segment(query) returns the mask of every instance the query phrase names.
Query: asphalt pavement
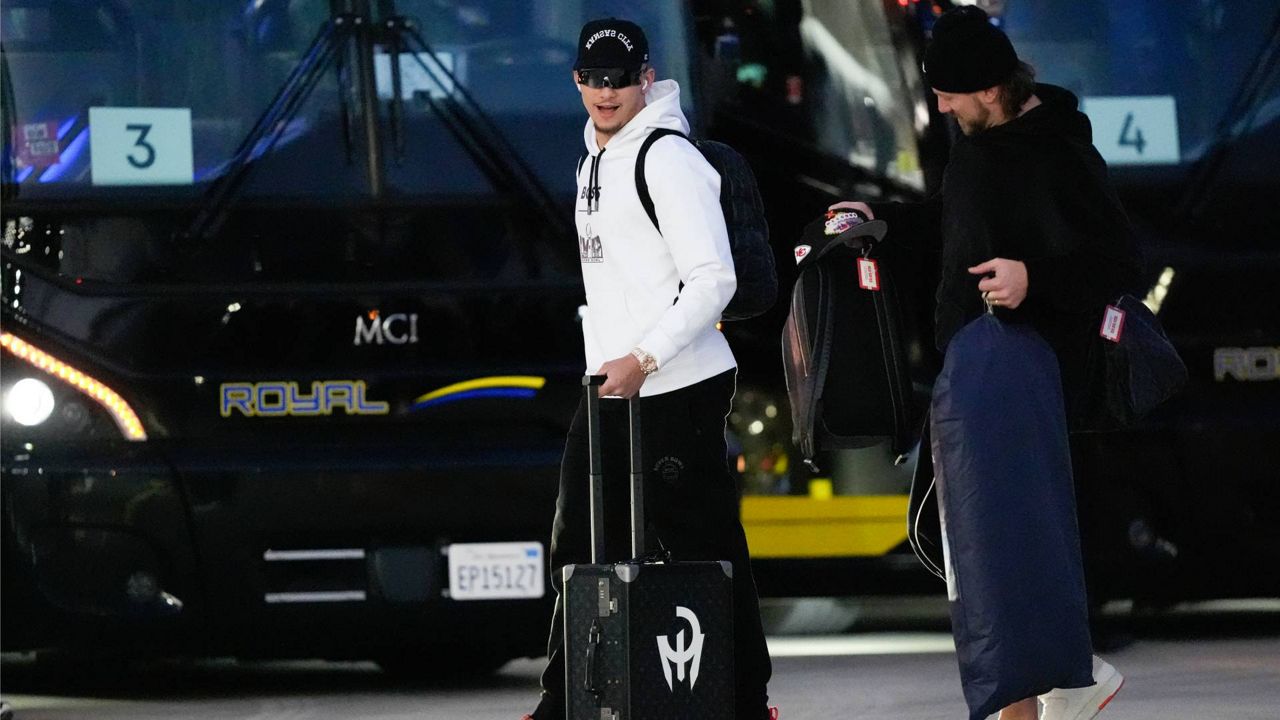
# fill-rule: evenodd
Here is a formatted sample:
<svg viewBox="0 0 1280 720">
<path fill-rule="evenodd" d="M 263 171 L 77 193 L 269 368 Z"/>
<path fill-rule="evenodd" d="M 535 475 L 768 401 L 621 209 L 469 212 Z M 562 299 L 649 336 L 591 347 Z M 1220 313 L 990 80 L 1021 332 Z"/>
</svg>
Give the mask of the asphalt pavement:
<svg viewBox="0 0 1280 720">
<path fill-rule="evenodd" d="M 491 678 L 478 679 L 463 687 L 407 686 L 391 681 L 371 663 L 191 661 L 156 661 L 89 668 L 38 663 L 26 656 L 7 656 L 0 668 L 0 690 L 14 709 L 16 720 L 329 720 L 335 718 L 477 720 L 517 720 L 535 701 L 541 661 L 534 659 L 512 661 Z M 1126 685 L 1100 720 L 1277 720 L 1280 716 L 1280 612 L 1218 612 L 1212 611 L 1124 626 L 1134 643 L 1106 655 L 1126 676 Z M 770 691 L 785 720 L 826 720 L 832 718 L 962 719 L 966 717 L 950 635 L 935 629 L 919 629 L 921 622 L 892 622 L 907 631 L 875 630 L 816 635 L 776 635 L 769 638 L 775 672 Z M 831 617 L 831 608 L 809 615 Z M 788 625 L 774 618 L 774 627 Z"/>
</svg>

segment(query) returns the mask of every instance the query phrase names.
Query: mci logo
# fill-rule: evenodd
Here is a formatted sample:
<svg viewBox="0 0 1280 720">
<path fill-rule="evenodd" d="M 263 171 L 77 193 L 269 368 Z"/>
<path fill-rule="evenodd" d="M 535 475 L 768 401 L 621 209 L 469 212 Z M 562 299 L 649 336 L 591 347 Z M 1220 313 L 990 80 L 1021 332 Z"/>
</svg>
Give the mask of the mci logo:
<svg viewBox="0 0 1280 720">
<path fill-rule="evenodd" d="M 686 664 L 688 668 L 689 687 L 692 691 L 698 677 L 705 635 L 701 630 L 698 618 L 690 609 L 677 605 L 675 614 L 689 623 L 691 634 L 691 643 L 686 649 L 685 642 L 685 630 L 681 629 L 677 634 L 674 649 L 671 645 L 669 637 L 664 635 L 657 636 L 658 649 L 664 675 L 669 688 L 674 691 L 672 672 L 672 666 L 675 666 L 675 681 L 684 682 L 686 675 Z"/>
<path fill-rule="evenodd" d="M 418 343 L 418 315 L 401 313 L 382 316 L 378 310 L 374 310 L 356 317 L 353 345 L 357 346 L 375 344 L 380 345 L 387 343 L 395 345 L 414 344 Z"/>
</svg>

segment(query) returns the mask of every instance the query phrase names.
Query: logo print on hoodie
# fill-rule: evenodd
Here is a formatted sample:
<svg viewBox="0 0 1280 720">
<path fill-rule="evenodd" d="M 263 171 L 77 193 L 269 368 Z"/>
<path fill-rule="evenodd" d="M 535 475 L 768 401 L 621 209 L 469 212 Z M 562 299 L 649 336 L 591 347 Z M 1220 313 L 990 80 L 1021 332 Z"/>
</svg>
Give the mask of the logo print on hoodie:
<svg viewBox="0 0 1280 720">
<path fill-rule="evenodd" d="M 600 237 L 592 233 L 591 227 L 588 223 L 585 228 L 586 236 L 578 235 L 581 262 L 586 263 L 600 263 L 604 261 L 602 243 Z"/>
</svg>

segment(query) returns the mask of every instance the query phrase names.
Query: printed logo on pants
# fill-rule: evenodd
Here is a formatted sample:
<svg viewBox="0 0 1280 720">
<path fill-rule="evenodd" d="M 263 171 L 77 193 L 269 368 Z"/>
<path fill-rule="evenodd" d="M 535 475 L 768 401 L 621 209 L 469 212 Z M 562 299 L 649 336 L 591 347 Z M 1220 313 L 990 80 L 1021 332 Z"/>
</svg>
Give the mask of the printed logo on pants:
<svg viewBox="0 0 1280 720">
<path fill-rule="evenodd" d="M 672 672 L 672 666 L 675 666 L 675 681 L 684 682 L 686 675 L 686 663 L 688 667 L 689 687 L 692 691 L 698 677 L 705 634 L 701 632 L 699 620 L 691 610 L 681 606 L 676 606 L 676 615 L 689 623 L 691 634 L 691 643 L 687 649 L 685 643 L 685 630 L 681 629 L 676 635 L 675 648 L 671 645 L 669 637 L 664 635 L 657 636 L 660 659 L 666 681 L 670 689 L 674 691 Z"/>
<path fill-rule="evenodd" d="M 653 469 L 654 473 L 665 482 L 672 484 L 677 483 L 684 468 L 684 462 L 677 457 L 671 456 L 665 456 L 655 463 Z"/>
</svg>

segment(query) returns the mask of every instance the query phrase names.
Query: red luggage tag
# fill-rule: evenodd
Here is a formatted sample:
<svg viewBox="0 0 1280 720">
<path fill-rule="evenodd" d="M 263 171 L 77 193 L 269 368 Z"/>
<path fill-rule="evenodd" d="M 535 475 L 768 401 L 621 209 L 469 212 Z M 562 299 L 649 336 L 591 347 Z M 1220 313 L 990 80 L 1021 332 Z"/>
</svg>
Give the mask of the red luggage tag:
<svg viewBox="0 0 1280 720">
<path fill-rule="evenodd" d="M 1105 339 L 1114 342 L 1119 343 L 1123 330 L 1126 312 L 1113 305 L 1108 305 L 1106 309 L 1100 329 L 1100 335 Z"/>
<path fill-rule="evenodd" d="M 875 260 L 865 257 L 861 257 L 857 259 L 858 269 L 859 284 L 862 289 L 874 291 L 880 291 L 880 281 L 877 262 Z"/>
</svg>

